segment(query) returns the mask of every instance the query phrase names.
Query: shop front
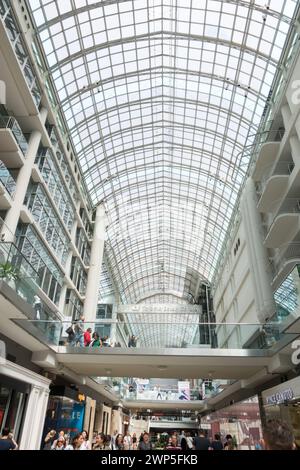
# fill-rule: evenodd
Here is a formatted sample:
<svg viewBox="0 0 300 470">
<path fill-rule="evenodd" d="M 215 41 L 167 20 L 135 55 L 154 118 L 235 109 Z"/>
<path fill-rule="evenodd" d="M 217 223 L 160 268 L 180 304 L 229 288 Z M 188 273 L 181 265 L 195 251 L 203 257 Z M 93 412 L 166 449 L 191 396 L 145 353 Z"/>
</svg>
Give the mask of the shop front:
<svg viewBox="0 0 300 470">
<path fill-rule="evenodd" d="M 63 430 L 67 436 L 71 439 L 78 433 L 82 432 L 84 423 L 86 399 L 84 395 L 79 393 L 79 392 L 68 387 L 52 387 L 51 389 L 46 416 L 42 444 L 49 431 L 54 430 L 58 432 Z"/>
<path fill-rule="evenodd" d="M 300 448 L 300 376 L 271 388 L 262 392 L 263 411 L 265 416 L 266 421 L 275 418 L 284 420 L 290 424 L 294 431 L 295 441 L 298 447 Z"/>
<path fill-rule="evenodd" d="M 214 437 L 214 434 L 219 433 L 223 441 L 225 441 L 226 435 L 230 434 L 233 438 L 240 450 L 254 450 L 256 442 L 259 442 L 262 437 L 262 429 L 258 397 L 256 396 L 234 404 L 228 407 L 212 413 L 201 418 L 201 422 L 200 427 L 206 430 L 209 437 Z"/>
<path fill-rule="evenodd" d="M 28 384 L 21 382 L 2 376 L 0 376 L 0 435 L 5 427 L 13 430 L 14 436 L 17 442 L 19 442 L 23 425 L 26 406 L 27 399 L 30 392 L 30 388 Z"/>
<path fill-rule="evenodd" d="M 21 450 L 38 450 L 45 417 L 49 394 L 50 380 L 30 370 L 9 361 L 5 361 L 0 366 L 0 433 L 5 428 L 9 428 L 12 432 Z"/>
</svg>

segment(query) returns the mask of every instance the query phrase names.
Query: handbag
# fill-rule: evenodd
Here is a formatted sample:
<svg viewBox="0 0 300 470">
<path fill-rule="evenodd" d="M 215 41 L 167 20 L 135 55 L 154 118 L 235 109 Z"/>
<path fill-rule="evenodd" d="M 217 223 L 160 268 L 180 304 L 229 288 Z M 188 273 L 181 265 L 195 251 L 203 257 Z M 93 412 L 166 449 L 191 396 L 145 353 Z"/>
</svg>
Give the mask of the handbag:
<svg viewBox="0 0 300 470">
<path fill-rule="evenodd" d="M 66 333 L 69 335 L 74 335 L 75 334 L 73 329 L 72 325 L 66 329 Z"/>
</svg>

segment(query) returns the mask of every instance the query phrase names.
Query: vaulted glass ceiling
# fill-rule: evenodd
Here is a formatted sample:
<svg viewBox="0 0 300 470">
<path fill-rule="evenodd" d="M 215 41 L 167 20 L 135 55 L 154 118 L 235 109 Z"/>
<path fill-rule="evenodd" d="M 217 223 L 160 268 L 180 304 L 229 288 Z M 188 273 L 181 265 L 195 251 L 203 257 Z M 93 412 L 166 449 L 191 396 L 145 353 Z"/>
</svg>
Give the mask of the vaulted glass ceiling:
<svg viewBox="0 0 300 470">
<path fill-rule="evenodd" d="M 252 143 L 262 117 L 273 79 L 279 64 L 296 6 L 297 0 L 247 0 L 241 1 L 197 0 L 122 0 L 118 1 L 70 0 L 29 0 L 41 43 L 56 90 L 85 179 L 94 203 L 104 202 L 108 217 L 106 255 L 115 283 L 119 287 L 122 300 L 133 303 L 157 294 L 176 295 L 181 298 L 195 294 L 201 280 L 210 281 L 214 273 L 232 213 L 248 164 L 248 157 L 243 158 L 243 147 Z"/>
</svg>

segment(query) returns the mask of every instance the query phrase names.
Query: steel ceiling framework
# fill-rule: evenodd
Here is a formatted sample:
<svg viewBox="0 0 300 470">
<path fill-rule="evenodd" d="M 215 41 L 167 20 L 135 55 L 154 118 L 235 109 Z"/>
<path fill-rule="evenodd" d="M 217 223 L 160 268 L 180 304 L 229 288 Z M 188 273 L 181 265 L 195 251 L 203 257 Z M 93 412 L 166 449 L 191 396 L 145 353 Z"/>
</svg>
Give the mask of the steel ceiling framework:
<svg viewBox="0 0 300 470">
<path fill-rule="evenodd" d="M 187 297 L 200 278 L 207 283 L 212 279 L 240 187 L 246 174 L 248 161 L 243 160 L 243 147 L 252 143 L 260 123 L 275 73 L 278 68 L 286 39 L 292 26 L 297 0 L 220 1 L 216 0 L 125 0 L 120 1 L 66 0 L 28 0 L 36 26 L 38 41 L 42 46 L 74 147 L 94 204 L 103 202 L 108 215 L 106 257 L 123 302 L 134 303 L 155 295 L 169 299 L 169 292 L 177 292 L 178 301 Z"/>
</svg>

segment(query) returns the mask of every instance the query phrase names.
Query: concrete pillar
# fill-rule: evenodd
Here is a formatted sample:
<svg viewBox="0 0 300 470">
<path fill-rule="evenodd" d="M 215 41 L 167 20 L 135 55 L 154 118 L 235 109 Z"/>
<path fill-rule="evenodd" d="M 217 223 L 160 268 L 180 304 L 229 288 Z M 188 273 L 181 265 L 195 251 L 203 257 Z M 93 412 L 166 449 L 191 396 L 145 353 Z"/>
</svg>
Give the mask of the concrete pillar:
<svg viewBox="0 0 300 470">
<path fill-rule="evenodd" d="M 91 250 L 91 254 L 89 271 L 84 305 L 84 314 L 86 322 L 94 322 L 96 319 L 97 306 L 98 302 L 100 281 L 102 264 L 104 249 L 106 218 L 104 207 L 100 204 L 97 209 L 94 230 L 93 240 Z"/>
<path fill-rule="evenodd" d="M 263 244 L 263 240 L 264 236 L 261 219 L 257 209 L 257 198 L 253 179 L 249 178 L 246 183 L 241 203 L 242 216 L 245 229 L 246 242 L 249 248 L 249 256 L 250 268 L 252 279 L 255 289 L 256 294 L 255 299 L 258 320 L 263 323 L 274 315 L 276 311 L 276 306 L 271 286 L 272 275 L 271 274 L 271 268 L 267 254 L 266 248 Z"/>
<path fill-rule="evenodd" d="M 60 297 L 59 301 L 58 310 L 61 314 L 64 318 L 65 316 L 65 311 L 64 313 L 65 308 L 66 298 L 67 289 L 67 285 L 64 283 L 61 290 Z"/>
<path fill-rule="evenodd" d="M 115 431 L 118 431 L 118 433 L 123 433 L 123 426 L 122 413 L 122 409 L 120 408 L 116 409 L 113 409 L 112 411 L 111 422 L 111 434 L 114 434 Z"/>
<path fill-rule="evenodd" d="M 46 108 L 42 108 L 40 111 L 40 118 L 43 124 L 45 125 L 47 119 L 48 113 L 48 109 Z"/>
<path fill-rule="evenodd" d="M 97 406 L 96 411 L 94 428 L 97 433 L 101 433 L 102 431 L 103 414 L 103 410 L 104 406 L 105 405 L 101 404 Z"/>
<path fill-rule="evenodd" d="M 48 403 L 49 393 L 49 389 L 45 389 L 39 386 L 33 385 L 29 396 L 28 401 L 24 423 L 22 433 L 20 444 L 20 450 L 39 450 L 40 448 L 46 413 Z"/>
<path fill-rule="evenodd" d="M 94 428 L 95 419 L 96 405 L 96 401 L 90 398 L 91 397 L 86 397 L 85 413 L 83 429 L 87 431 L 88 432 L 89 440 L 92 441 Z"/>
<path fill-rule="evenodd" d="M 118 314 L 117 310 L 118 304 L 115 303 L 113 306 L 112 315 L 112 322 L 114 322 L 111 326 L 111 332 L 110 336 L 112 345 L 116 345 L 115 344 L 117 340 L 117 323 L 116 325 L 117 319 L 117 314 Z"/>
<path fill-rule="evenodd" d="M 282 106 L 281 111 L 282 116 L 285 128 L 288 128 L 288 126 L 290 119 L 292 115 L 290 108 L 288 104 L 284 104 L 286 105 Z"/>
<path fill-rule="evenodd" d="M 299 166 L 300 158 L 300 142 L 298 136 L 295 135 L 290 138 L 290 140 L 291 152 L 294 163 Z"/>
<path fill-rule="evenodd" d="M 67 286 L 66 282 L 64 282 L 60 295 L 59 303 L 58 307 L 58 311 L 64 316 L 66 316 L 64 314 L 66 299 L 67 290 L 68 286 Z M 73 253 L 70 249 L 68 256 L 65 266 L 65 272 L 67 277 L 70 277 L 71 265 Z"/>
<path fill-rule="evenodd" d="M 5 226 L 2 228 L 1 235 L 4 235 L 6 242 L 13 242 L 20 215 L 20 212 L 22 208 L 30 179 L 32 170 L 41 140 L 41 133 L 38 131 L 33 131 L 30 137 L 24 166 L 20 170 L 17 180 L 14 202 L 7 214 L 5 220 Z"/>
</svg>

